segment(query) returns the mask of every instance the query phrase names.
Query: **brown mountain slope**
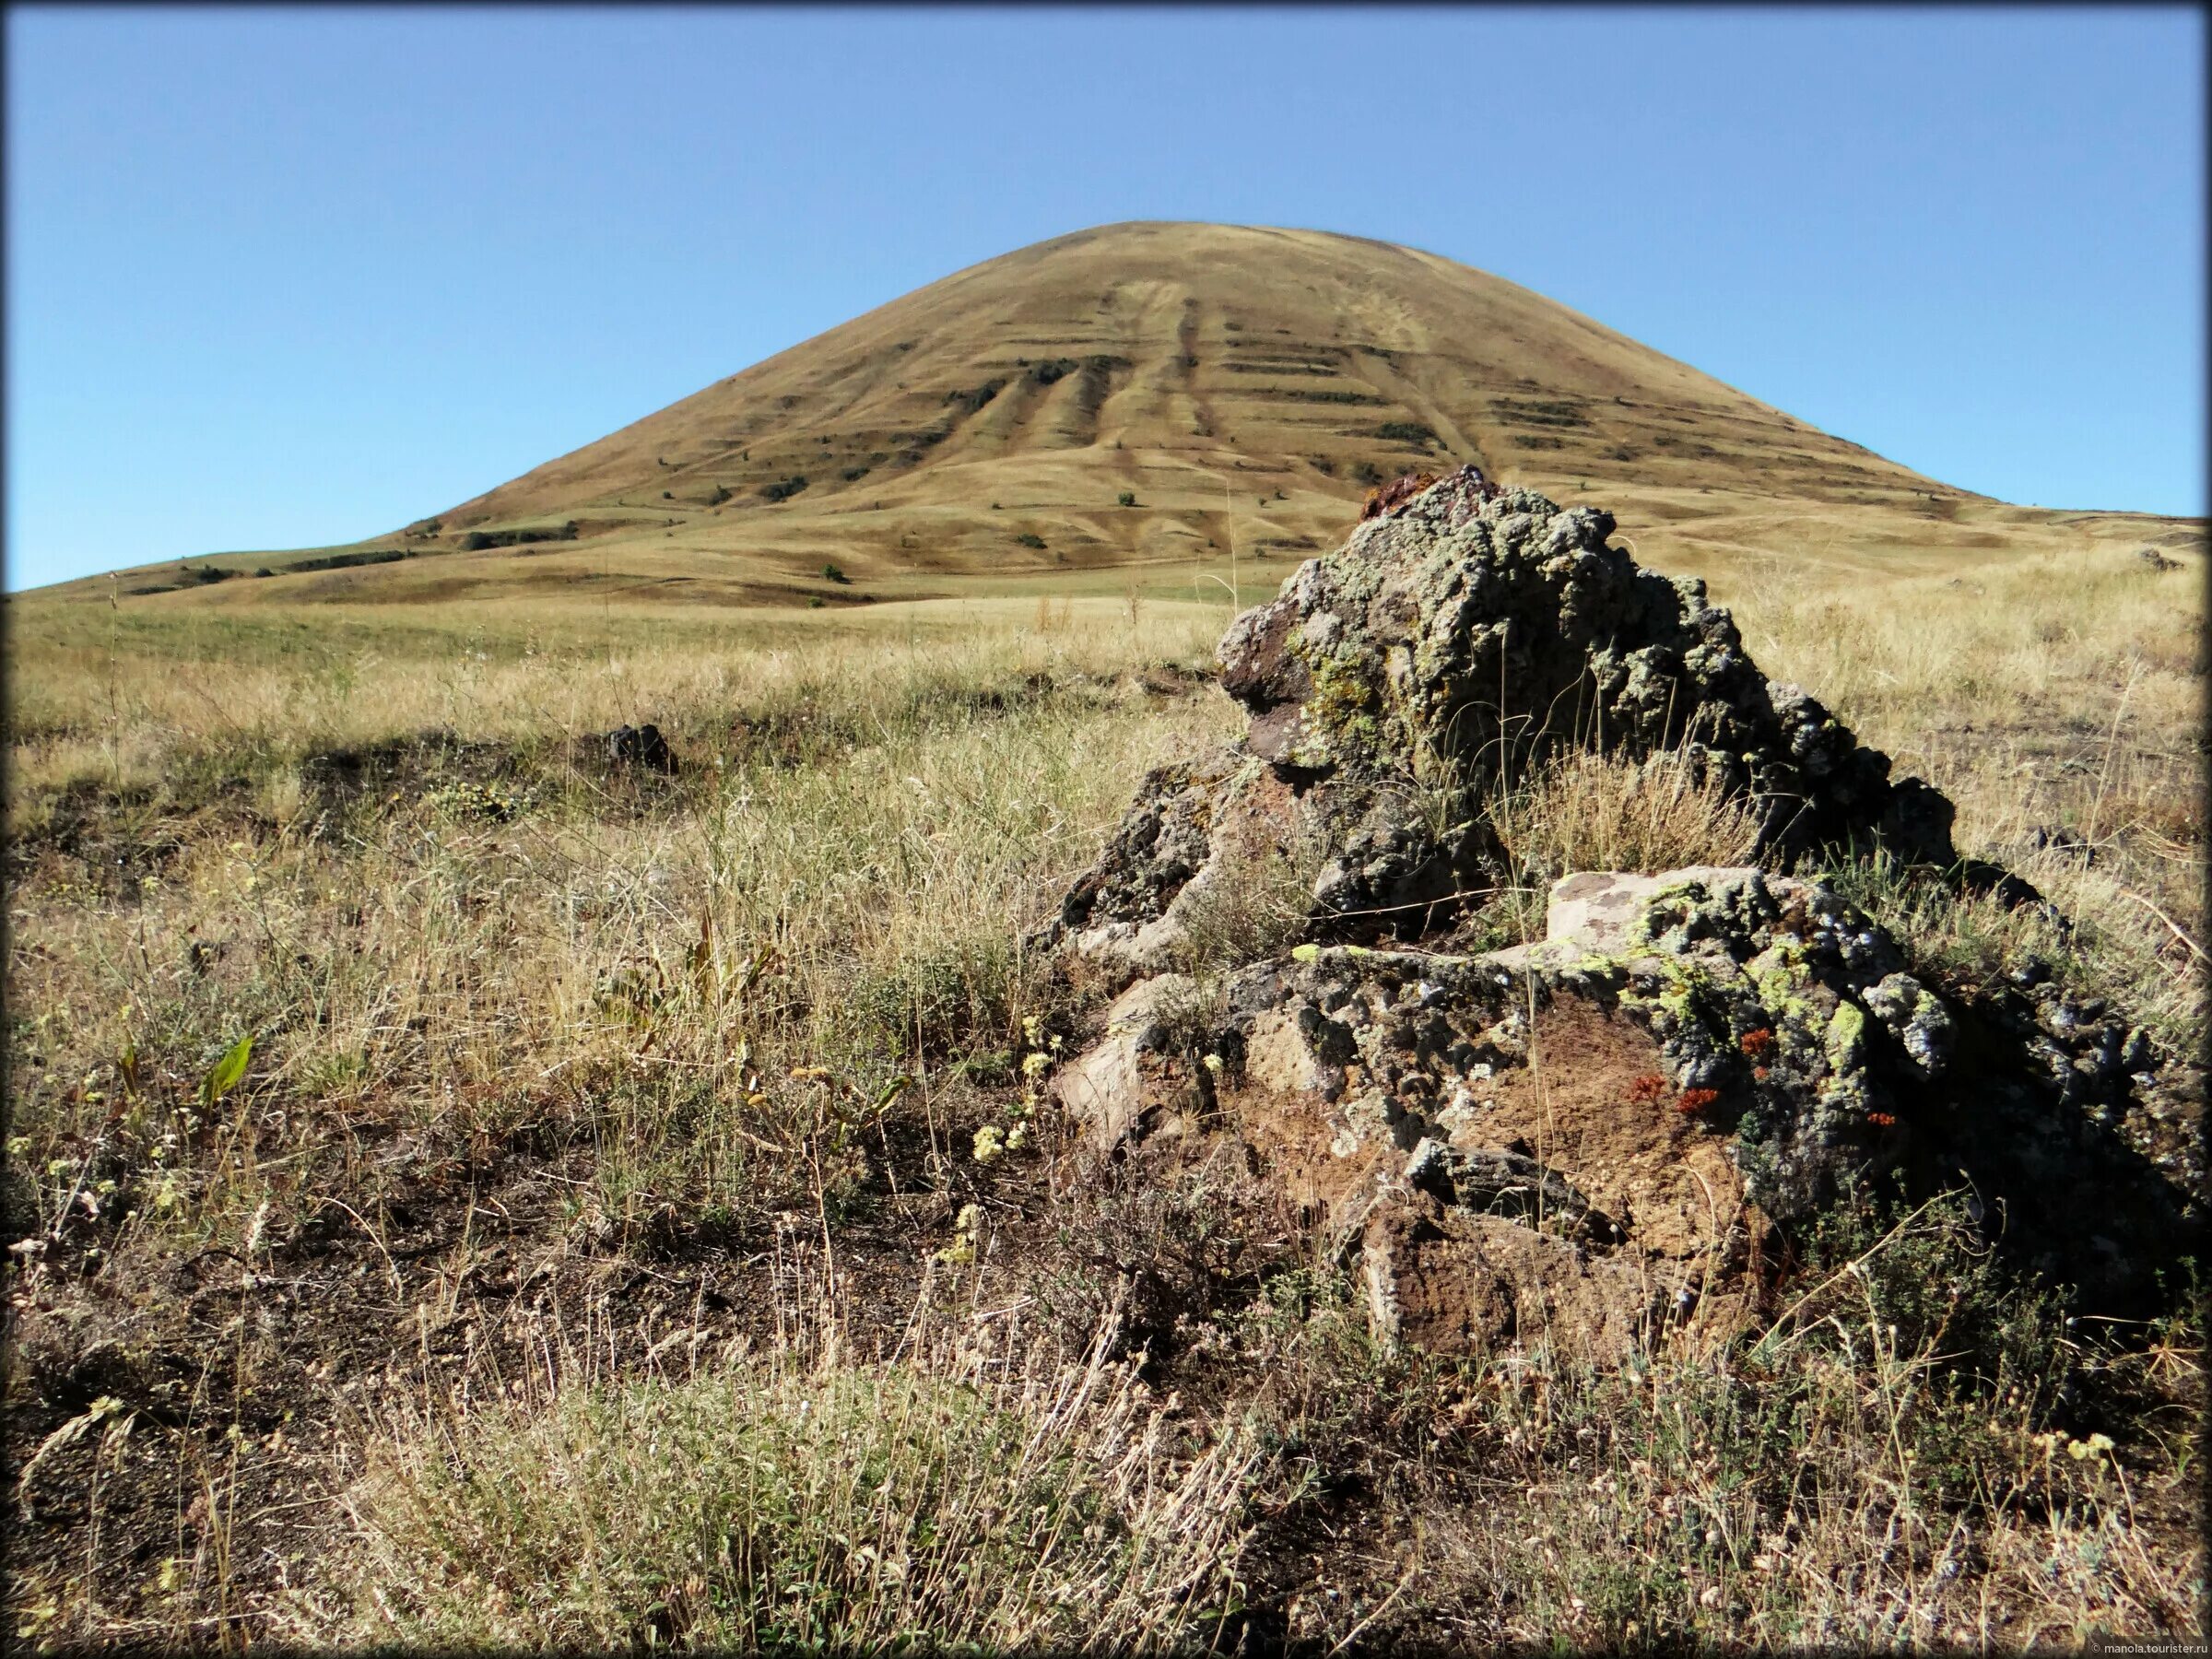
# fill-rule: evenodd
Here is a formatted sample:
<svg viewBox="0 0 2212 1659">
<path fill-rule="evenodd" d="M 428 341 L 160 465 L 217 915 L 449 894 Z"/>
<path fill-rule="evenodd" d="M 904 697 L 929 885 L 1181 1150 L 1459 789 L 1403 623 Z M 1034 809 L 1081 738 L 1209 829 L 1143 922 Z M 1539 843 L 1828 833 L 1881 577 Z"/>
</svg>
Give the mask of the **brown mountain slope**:
<svg viewBox="0 0 2212 1659">
<path fill-rule="evenodd" d="M 1610 506 L 1646 560 L 1717 573 L 1743 552 L 1913 563 L 2059 535 L 2192 540 L 2189 525 L 2128 514 L 2054 514 L 2005 505 L 1941 485 L 1797 420 L 1516 285 L 1417 250 L 1320 231 L 1135 222 L 1065 235 L 965 269 L 794 347 L 407 530 L 360 546 L 449 556 L 226 586 L 221 600 L 451 598 L 647 584 L 675 596 L 726 601 L 853 593 L 821 580 L 832 562 L 872 594 L 951 590 L 961 577 L 1077 582 L 1086 571 L 1220 564 L 1233 547 L 1250 576 L 1335 544 L 1370 485 L 1406 470 L 1474 461 L 1502 480 Z M 284 571 L 283 557 L 240 555 L 222 562 Z"/>
<path fill-rule="evenodd" d="M 1970 499 L 1820 432 L 1517 286 L 1408 248 L 1320 232 L 1140 223 L 1065 236 L 967 269 L 831 331 L 441 515 L 447 535 L 578 518 L 582 528 L 636 514 L 677 519 L 677 541 L 818 543 L 822 553 L 918 570 L 973 571 L 1186 557 L 1223 535 L 1223 512 L 1233 511 L 1241 547 L 1298 550 L 1340 534 L 1346 505 L 1381 477 L 1446 461 L 1476 461 L 1495 476 L 1571 494 L 1724 488 L 1746 503 L 1865 503 L 1908 509 Z M 776 487 L 798 477 L 806 488 L 779 500 Z"/>
</svg>

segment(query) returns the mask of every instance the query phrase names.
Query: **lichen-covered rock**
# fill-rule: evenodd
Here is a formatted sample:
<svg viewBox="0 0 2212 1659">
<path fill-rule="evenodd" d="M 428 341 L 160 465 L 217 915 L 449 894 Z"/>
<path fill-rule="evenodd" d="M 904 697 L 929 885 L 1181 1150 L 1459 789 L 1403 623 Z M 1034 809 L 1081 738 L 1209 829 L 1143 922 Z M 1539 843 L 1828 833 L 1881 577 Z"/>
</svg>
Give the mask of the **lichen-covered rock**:
<svg viewBox="0 0 2212 1659">
<path fill-rule="evenodd" d="M 1223 685 L 1252 714 L 1246 740 L 1147 776 L 1117 834 L 1039 939 L 1120 992 L 1100 1040 L 1059 1072 L 1054 1091 L 1100 1154 L 1146 1135 L 1237 1136 L 1289 1196 L 1361 1253 L 1374 1324 L 1391 1336 L 1453 1348 L 1544 1339 L 1601 1357 L 1667 1327 L 1723 1335 L 1753 1306 L 1769 1229 L 1796 1226 L 1860 1178 L 1924 1193 L 1970 1183 L 1993 1241 L 2111 1314 L 2150 1311 L 2179 1289 L 2178 1264 L 2196 1241 L 2201 1077 L 2158 1053 L 2147 1033 L 2030 965 L 2008 985 L 1963 985 L 1911 971 L 1899 942 L 1806 867 L 1801 855 L 1847 847 L 1940 865 L 2023 901 L 2033 890 L 1990 865 L 1956 870 L 1948 803 L 1865 747 L 1801 689 L 1766 682 L 1699 583 L 1644 573 L 1610 543 L 1608 516 L 1491 487 L 1472 470 L 1381 492 L 1342 550 L 1300 567 L 1275 601 L 1240 617 L 1220 646 Z M 1648 756 L 1668 751 L 1758 804 L 1760 865 L 1574 875 L 1553 888 L 1544 941 L 1493 952 L 1453 949 L 1458 906 L 1493 865 L 1492 831 L 1470 803 L 1565 743 Z"/>
<path fill-rule="evenodd" d="M 1377 1326 L 1430 1344 L 1496 1340 L 1538 1318 L 1593 1354 L 1723 1294 L 1738 1299 L 1767 1228 L 1806 1219 L 1852 1178 L 1906 1170 L 1933 1183 L 1972 1182 L 2023 1254 L 2109 1308 L 2136 1303 L 2189 1234 L 2191 1192 L 2077 1110 L 2086 1099 L 2124 1104 L 2125 1037 L 2079 1017 L 2024 1028 L 1950 1000 L 1904 970 L 1896 941 L 1825 884 L 1752 868 L 1700 868 L 1648 877 L 1571 877 L 1554 892 L 1552 936 L 1539 947 L 1474 955 L 1310 944 L 1231 976 L 1210 1004 L 1194 982 L 1170 975 L 1124 994 L 1121 1026 L 1069 1069 L 1059 1095 L 1103 1148 L 1155 1122 L 1241 1136 L 1291 1194 L 1362 1239 Z M 1138 1065 L 1138 1048 L 1174 1049 L 1151 1009 L 1178 999 L 1182 1051 Z M 1487 1289 L 1411 1284 L 1446 1260 Z M 1086 1106 L 1098 1074 L 1126 1079 L 1124 1094 Z"/>
<path fill-rule="evenodd" d="M 1105 1151 L 1135 1135 L 1167 1127 L 1179 1134 L 1211 1103 L 1213 1071 L 1178 1050 L 1172 1034 L 1199 992 L 1194 982 L 1183 975 L 1164 973 L 1132 985 L 1108 1007 L 1099 1041 L 1055 1074 L 1050 1087 L 1054 1099 L 1081 1124 L 1095 1147 Z"/>
<path fill-rule="evenodd" d="M 1823 847 L 1883 848 L 1908 861 L 1954 866 L 1950 803 L 1918 780 L 1891 781 L 1890 765 L 1799 688 L 1770 683 L 1752 663 L 1727 612 L 1707 605 L 1701 582 L 1645 572 L 1610 542 L 1611 516 L 1584 507 L 1567 511 L 1530 490 L 1498 491 L 1471 467 L 1378 508 L 1335 554 L 1302 564 L 1271 602 L 1240 615 L 1218 647 L 1222 686 L 1251 712 L 1247 737 L 1198 762 L 1148 775 L 1121 829 L 1036 942 L 1075 947 L 1121 979 L 1167 965 L 1189 933 L 1178 897 L 1214 865 L 1248 859 L 1264 844 L 1312 849 L 1308 938 L 1418 937 L 1477 889 L 1496 842 L 1478 807 L 1499 777 L 1513 778 L 1562 746 L 1583 745 L 1636 757 L 1678 753 L 1694 781 L 1712 777 L 1758 804 L 1761 862 L 1783 865 Z"/>
<path fill-rule="evenodd" d="M 1136 798 L 1099 860 L 1070 888 L 1041 943 L 1070 938 L 1077 955 L 1116 985 L 1174 967 L 1186 952 L 1194 922 L 1256 865 L 1290 858 L 1300 846 L 1316 844 L 1331 831 L 1312 801 L 1306 801 L 1275 771 L 1232 744 L 1194 761 L 1154 769 L 1141 782 Z"/>
<path fill-rule="evenodd" d="M 1952 864 L 1948 803 L 1917 781 L 1891 782 L 1888 757 L 1864 747 L 1816 700 L 1795 687 L 1770 684 L 1752 663 L 1729 614 L 1707 604 L 1702 582 L 1646 572 L 1609 542 L 1614 519 L 1588 507 L 1565 510 L 1530 490 L 1493 493 L 1469 467 L 1358 527 L 1339 552 L 1300 567 L 1275 601 L 1240 617 L 1220 646 L 1223 687 L 1253 712 L 1248 745 L 1259 757 L 1299 771 L 1401 770 L 1422 781 L 1443 771 L 1476 784 L 1566 745 L 1589 745 L 1640 755 L 1676 749 L 1754 797 L 1764 816 L 1762 851 L 1784 858 L 1831 843 L 1887 844 L 1909 859 Z"/>
</svg>

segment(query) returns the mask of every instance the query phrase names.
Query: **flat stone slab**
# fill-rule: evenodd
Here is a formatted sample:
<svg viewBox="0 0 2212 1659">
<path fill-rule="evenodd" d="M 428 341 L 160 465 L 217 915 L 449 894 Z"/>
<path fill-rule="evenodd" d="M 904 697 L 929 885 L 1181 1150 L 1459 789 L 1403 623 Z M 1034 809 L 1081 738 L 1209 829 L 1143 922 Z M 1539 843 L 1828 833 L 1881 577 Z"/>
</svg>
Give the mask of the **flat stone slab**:
<svg viewBox="0 0 2212 1659">
<path fill-rule="evenodd" d="M 1583 954 L 1618 955 L 1629 943 L 1628 929 L 1663 888 L 1695 880 L 1711 886 L 1763 877 L 1764 873 L 1755 866 L 1712 866 L 1700 865 L 1653 875 L 1617 872 L 1585 872 L 1569 876 L 1555 883 L 1550 891 L 1547 921 L 1546 944 L 1573 942 L 1583 947 Z"/>
</svg>

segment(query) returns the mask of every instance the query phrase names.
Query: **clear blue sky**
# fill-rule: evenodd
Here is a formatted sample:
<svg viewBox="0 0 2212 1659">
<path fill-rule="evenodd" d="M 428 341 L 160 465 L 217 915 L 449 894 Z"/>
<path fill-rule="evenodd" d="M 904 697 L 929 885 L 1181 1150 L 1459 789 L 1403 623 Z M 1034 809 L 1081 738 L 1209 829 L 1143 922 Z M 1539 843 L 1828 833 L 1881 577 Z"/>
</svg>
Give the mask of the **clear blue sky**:
<svg viewBox="0 0 2212 1659">
<path fill-rule="evenodd" d="M 157 558 L 353 540 L 448 506 L 948 271 L 1073 229 L 1138 218 L 1318 227 L 1405 242 L 1511 277 L 1816 424 L 1955 485 L 2041 505 L 2205 512 L 2204 24 L 2196 10 L 1147 10 L 16 9 L 7 16 L 7 585 L 17 588 Z"/>
</svg>

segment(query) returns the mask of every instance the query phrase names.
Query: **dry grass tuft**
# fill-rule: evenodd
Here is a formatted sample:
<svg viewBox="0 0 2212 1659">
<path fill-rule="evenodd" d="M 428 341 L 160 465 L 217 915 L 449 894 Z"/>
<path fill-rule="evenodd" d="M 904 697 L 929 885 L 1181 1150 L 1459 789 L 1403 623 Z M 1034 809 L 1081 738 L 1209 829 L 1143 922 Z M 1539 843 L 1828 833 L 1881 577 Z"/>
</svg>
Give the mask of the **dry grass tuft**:
<svg viewBox="0 0 2212 1659">
<path fill-rule="evenodd" d="M 1697 781 L 1678 758 L 1665 753 L 1641 762 L 1586 750 L 1569 750 L 1495 801 L 1490 818 L 1514 865 L 1534 881 L 1547 881 L 1582 871 L 1635 871 L 1648 873 L 1701 864 L 1727 865 L 1750 863 L 1759 835 L 1758 817 L 1750 802 L 1728 796 L 1717 780 Z"/>
<path fill-rule="evenodd" d="M 982 1329 L 943 1324 L 889 1363 L 855 1365 L 787 1347 L 732 1355 L 678 1375 L 569 1380 L 548 1394 L 536 1372 L 510 1398 L 464 1412 L 402 1407 L 371 1428 L 367 1470 L 345 1500 L 357 1535 L 339 1604 L 324 1607 L 319 1636 L 432 1646 L 616 1649 L 641 1642 L 686 1648 L 877 1651 L 902 1647 L 1139 1651 L 1190 1645 L 1218 1615 L 1248 1536 L 1244 1514 L 1262 1457 L 1235 1422 L 1195 1439 L 1162 1411 L 1130 1363 L 1105 1360 L 1100 1342 L 1078 1362 L 1056 1362 L 1011 1318 Z"/>
</svg>

